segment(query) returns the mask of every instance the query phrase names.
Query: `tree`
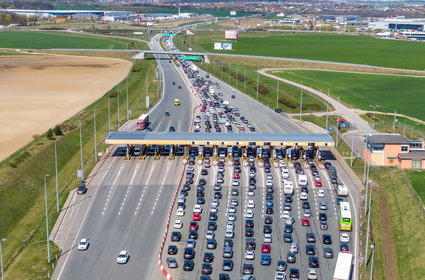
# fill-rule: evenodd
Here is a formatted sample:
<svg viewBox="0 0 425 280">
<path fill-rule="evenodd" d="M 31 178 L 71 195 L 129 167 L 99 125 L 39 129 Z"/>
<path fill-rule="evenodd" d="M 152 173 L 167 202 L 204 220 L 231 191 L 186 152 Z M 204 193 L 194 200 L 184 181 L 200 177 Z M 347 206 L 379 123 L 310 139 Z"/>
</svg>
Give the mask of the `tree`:
<svg viewBox="0 0 425 280">
<path fill-rule="evenodd" d="M 63 133 L 61 129 L 60 125 L 56 125 L 54 128 L 54 133 L 56 136 L 63 135 Z"/>
<path fill-rule="evenodd" d="M 54 135 L 53 136 L 53 131 L 50 127 L 49 129 L 46 136 L 47 139 L 52 140 Z"/>
</svg>

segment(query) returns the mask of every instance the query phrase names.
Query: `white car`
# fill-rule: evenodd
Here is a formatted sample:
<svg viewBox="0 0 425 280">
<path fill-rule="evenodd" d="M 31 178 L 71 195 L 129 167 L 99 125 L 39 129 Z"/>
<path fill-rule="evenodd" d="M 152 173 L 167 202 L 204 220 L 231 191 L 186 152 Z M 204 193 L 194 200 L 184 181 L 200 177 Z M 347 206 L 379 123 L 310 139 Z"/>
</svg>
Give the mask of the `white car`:
<svg viewBox="0 0 425 280">
<path fill-rule="evenodd" d="M 239 186 L 240 184 L 240 180 L 236 178 L 233 178 L 232 181 L 232 186 Z"/>
<path fill-rule="evenodd" d="M 211 204 L 213 206 L 218 206 L 219 204 L 219 200 L 215 198 L 213 198 Z"/>
<path fill-rule="evenodd" d="M 289 211 L 285 210 L 284 212 L 283 210 L 283 214 L 282 217 L 284 218 L 288 218 L 290 213 Z"/>
<path fill-rule="evenodd" d="M 286 273 L 284 272 L 277 271 L 275 274 L 275 280 L 285 280 L 286 278 Z"/>
<path fill-rule="evenodd" d="M 245 217 L 248 218 L 253 218 L 254 216 L 254 211 L 251 209 L 247 209 L 246 212 Z"/>
<path fill-rule="evenodd" d="M 218 211 L 218 206 L 211 206 L 210 212 L 215 213 L 219 212 Z"/>
<path fill-rule="evenodd" d="M 350 237 L 348 233 L 340 233 L 340 241 L 343 242 L 348 242 L 350 241 Z"/>
<path fill-rule="evenodd" d="M 271 180 L 266 180 L 266 186 L 271 186 L 272 188 L 273 184 L 273 181 Z"/>
<path fill-rule="evenodd" d="M 253 260 L 255 259 L 255 255 L 254 250 L 246 250 L 245 255 L 245 259 L 249 260 Z"/>
<path fill-rule="evenodd" d="M 255 204 L 253 200 L 248 200 L 247 203 L 247 208 L 254 208 L 255 206 Z"/>
<path fill-rule="evenodd" d="M 271 173 L 268 173 L 266 177 L 267 180 L 273 180 L 273 177 Z"/>
<path fill-rule="evenodd" d="M 253 190 L 248 190 L 247 193 L 248 196 L 254 196 L 255 195 L 255 191 Z"/>
<path fill-rule="evenodd" d="M 308 196 L 306 192 L 301 192 L 300 195 L 300 200 L 307 200 L 308 198 Z"/>
<path fill-rule="evenodd" d="M 231 205 L 231 207 L 230 205 L 228 211 L 229 209 L 229 213 L 236 213 L 236 206 Z"/>
<path fill-rule="evenodd" d="M 182 220 L 175 220 L 173 227 L 176 229 L 181 229 L 183 227 L 183 223 Z"/>
<path fill-rule="evenodd" d="M 272 234 L 268 233 L 264 234 L 264 243 L 272 243 Z"/>
<path fill-rule="evenodd" d="M 185 210 L 180 208 L 177 210 L 176 216 L 177 216 L 181 217 L 185 215 Z"/>
<path fill-rule="evenodd" d="M 123 250 L 118 254 L 117 259 L 117 263 L 120 264 L 124 264 L 128 262 L 129 256 L 128 251 Z"/>
<path fill-rule="evenodd" d="M 79 244 L 78 245 L 78 250 L 83 251 L 88 249 L 89 243 L 88 239 L 81 239 Z"/>
<path fill-rule="evenodd" d="M 202 213 L 202 206 L 198 204 L 196 204 L 195 206 L 194 204 L 193 211 L 195 213 Z"/>
<path fill-rule="evenodd" d="M 325 191 L 321 189 L 319 189 L 317 193 L 318 197 L 320 198 L 324 198 L 325 196 Z"/>
<path fill-rule="evenodd" d="M 229 227 L 235 228 L 234 227 L 234 221 L 227 221 L 227 222 L 226 226 Z"/>
<path fill-rule="evenodd" d="M 235 221 L 236 219 L 236 214 L 234 213 L 229 213 L 228 218 L 229 221 Z"/>
<path fill-rule="evenodd" d="M 207 230 L 206 233 L 206 239 L 212 239 L 216 236 L 215 235 L 214 231 L 210 230 Z"/>
<path fill-rule="evenodd" d="M 315 269 L 312 268 L 308 268 L 307 277 L 308 279 L 313 280 L 318 279 L 317 273 Z"/>
<path fill-rule="evenodd" d="M 285 224 L 293 224 L 295 221 L 296 220 L 292 217 L 289 216 L 285 219 L 287 219 L 285 222 Z"/>
</svg>

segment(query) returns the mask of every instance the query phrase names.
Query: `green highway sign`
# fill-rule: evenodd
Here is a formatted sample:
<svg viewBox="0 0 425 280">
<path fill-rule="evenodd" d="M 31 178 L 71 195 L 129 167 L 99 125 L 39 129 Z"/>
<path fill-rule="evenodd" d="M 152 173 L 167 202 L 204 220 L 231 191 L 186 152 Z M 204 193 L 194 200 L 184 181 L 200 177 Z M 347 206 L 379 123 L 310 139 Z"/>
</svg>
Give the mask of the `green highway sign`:
<svg viewBox="0 0 425 280">
<path fill-rule="evenodd" d="M 181 59 L 184 60 L 200 60 L 200 56 L 181 56 Z"/>
<path fill-rule="evenodd" d="M 164 34 L 165 37 L 171 37 L 175 35 L 172 33 L 168 34 Z"/>
</svg>

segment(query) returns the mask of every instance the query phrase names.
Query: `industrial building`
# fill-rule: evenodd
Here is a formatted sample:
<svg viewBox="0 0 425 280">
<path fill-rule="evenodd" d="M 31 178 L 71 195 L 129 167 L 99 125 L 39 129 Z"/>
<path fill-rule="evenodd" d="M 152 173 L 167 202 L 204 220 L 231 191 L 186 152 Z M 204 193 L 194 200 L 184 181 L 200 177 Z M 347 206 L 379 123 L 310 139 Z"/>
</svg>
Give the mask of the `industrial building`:
<svg viewBox="0 0 425 280">
<path fill-rule="evenodd" d="M 425 31 L 425 18 L 419 18 L 417 19 L 385 19 L 378 21 L 368 23 L 368 28 L 374 30 L 380 30 L 397 32 L 404 31 Z"/>
</svg>

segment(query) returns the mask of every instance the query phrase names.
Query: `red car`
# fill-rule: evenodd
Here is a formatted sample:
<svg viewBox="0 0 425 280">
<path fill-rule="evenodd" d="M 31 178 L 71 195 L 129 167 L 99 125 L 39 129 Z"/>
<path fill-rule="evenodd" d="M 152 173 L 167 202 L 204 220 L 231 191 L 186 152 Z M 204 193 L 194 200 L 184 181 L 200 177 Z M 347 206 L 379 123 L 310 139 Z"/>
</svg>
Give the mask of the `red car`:
<svg viewBox="0 0 425 280">
<path fill-rule="evenodd" d="M 239 173 L 234 173 L 233 179 L 240 179 L 240 177 Z"/>
<path fill-rule="evenodd" d="M 271 252 L 271 248 L 270 244 L 263 243 L 262 246 L 262 250 L 261 248 L 262 253 L 269 253 Z"/>
<path fill-rule="evenodd" d="M 196 230 L 197 232 L 199 225 L 198 227 L 198 223 L 196 222 L 191 222 L 189 228 L 189 230 Z"/>
<path fill-rule="evenodd" d="M 316 187 L 322 187 L 322 183 L 321 180 L 316 180 L 315 183 Z"/>
<path fill-rule="evenodd" d="M 193 215 L 192 220 L 195 221 L 200 221 L 201 219 L 200 213 L 193 213 Z"/>
<path fill-rule="evenodd" d="M 205 109 L 201 108 L 200 112 L 205 112 Z"/>
<path fill-rule="evenodd" d="M 309 218 L 302 218 L 302 226 L 310 226 L 310 223 Z"/>
</svg>

